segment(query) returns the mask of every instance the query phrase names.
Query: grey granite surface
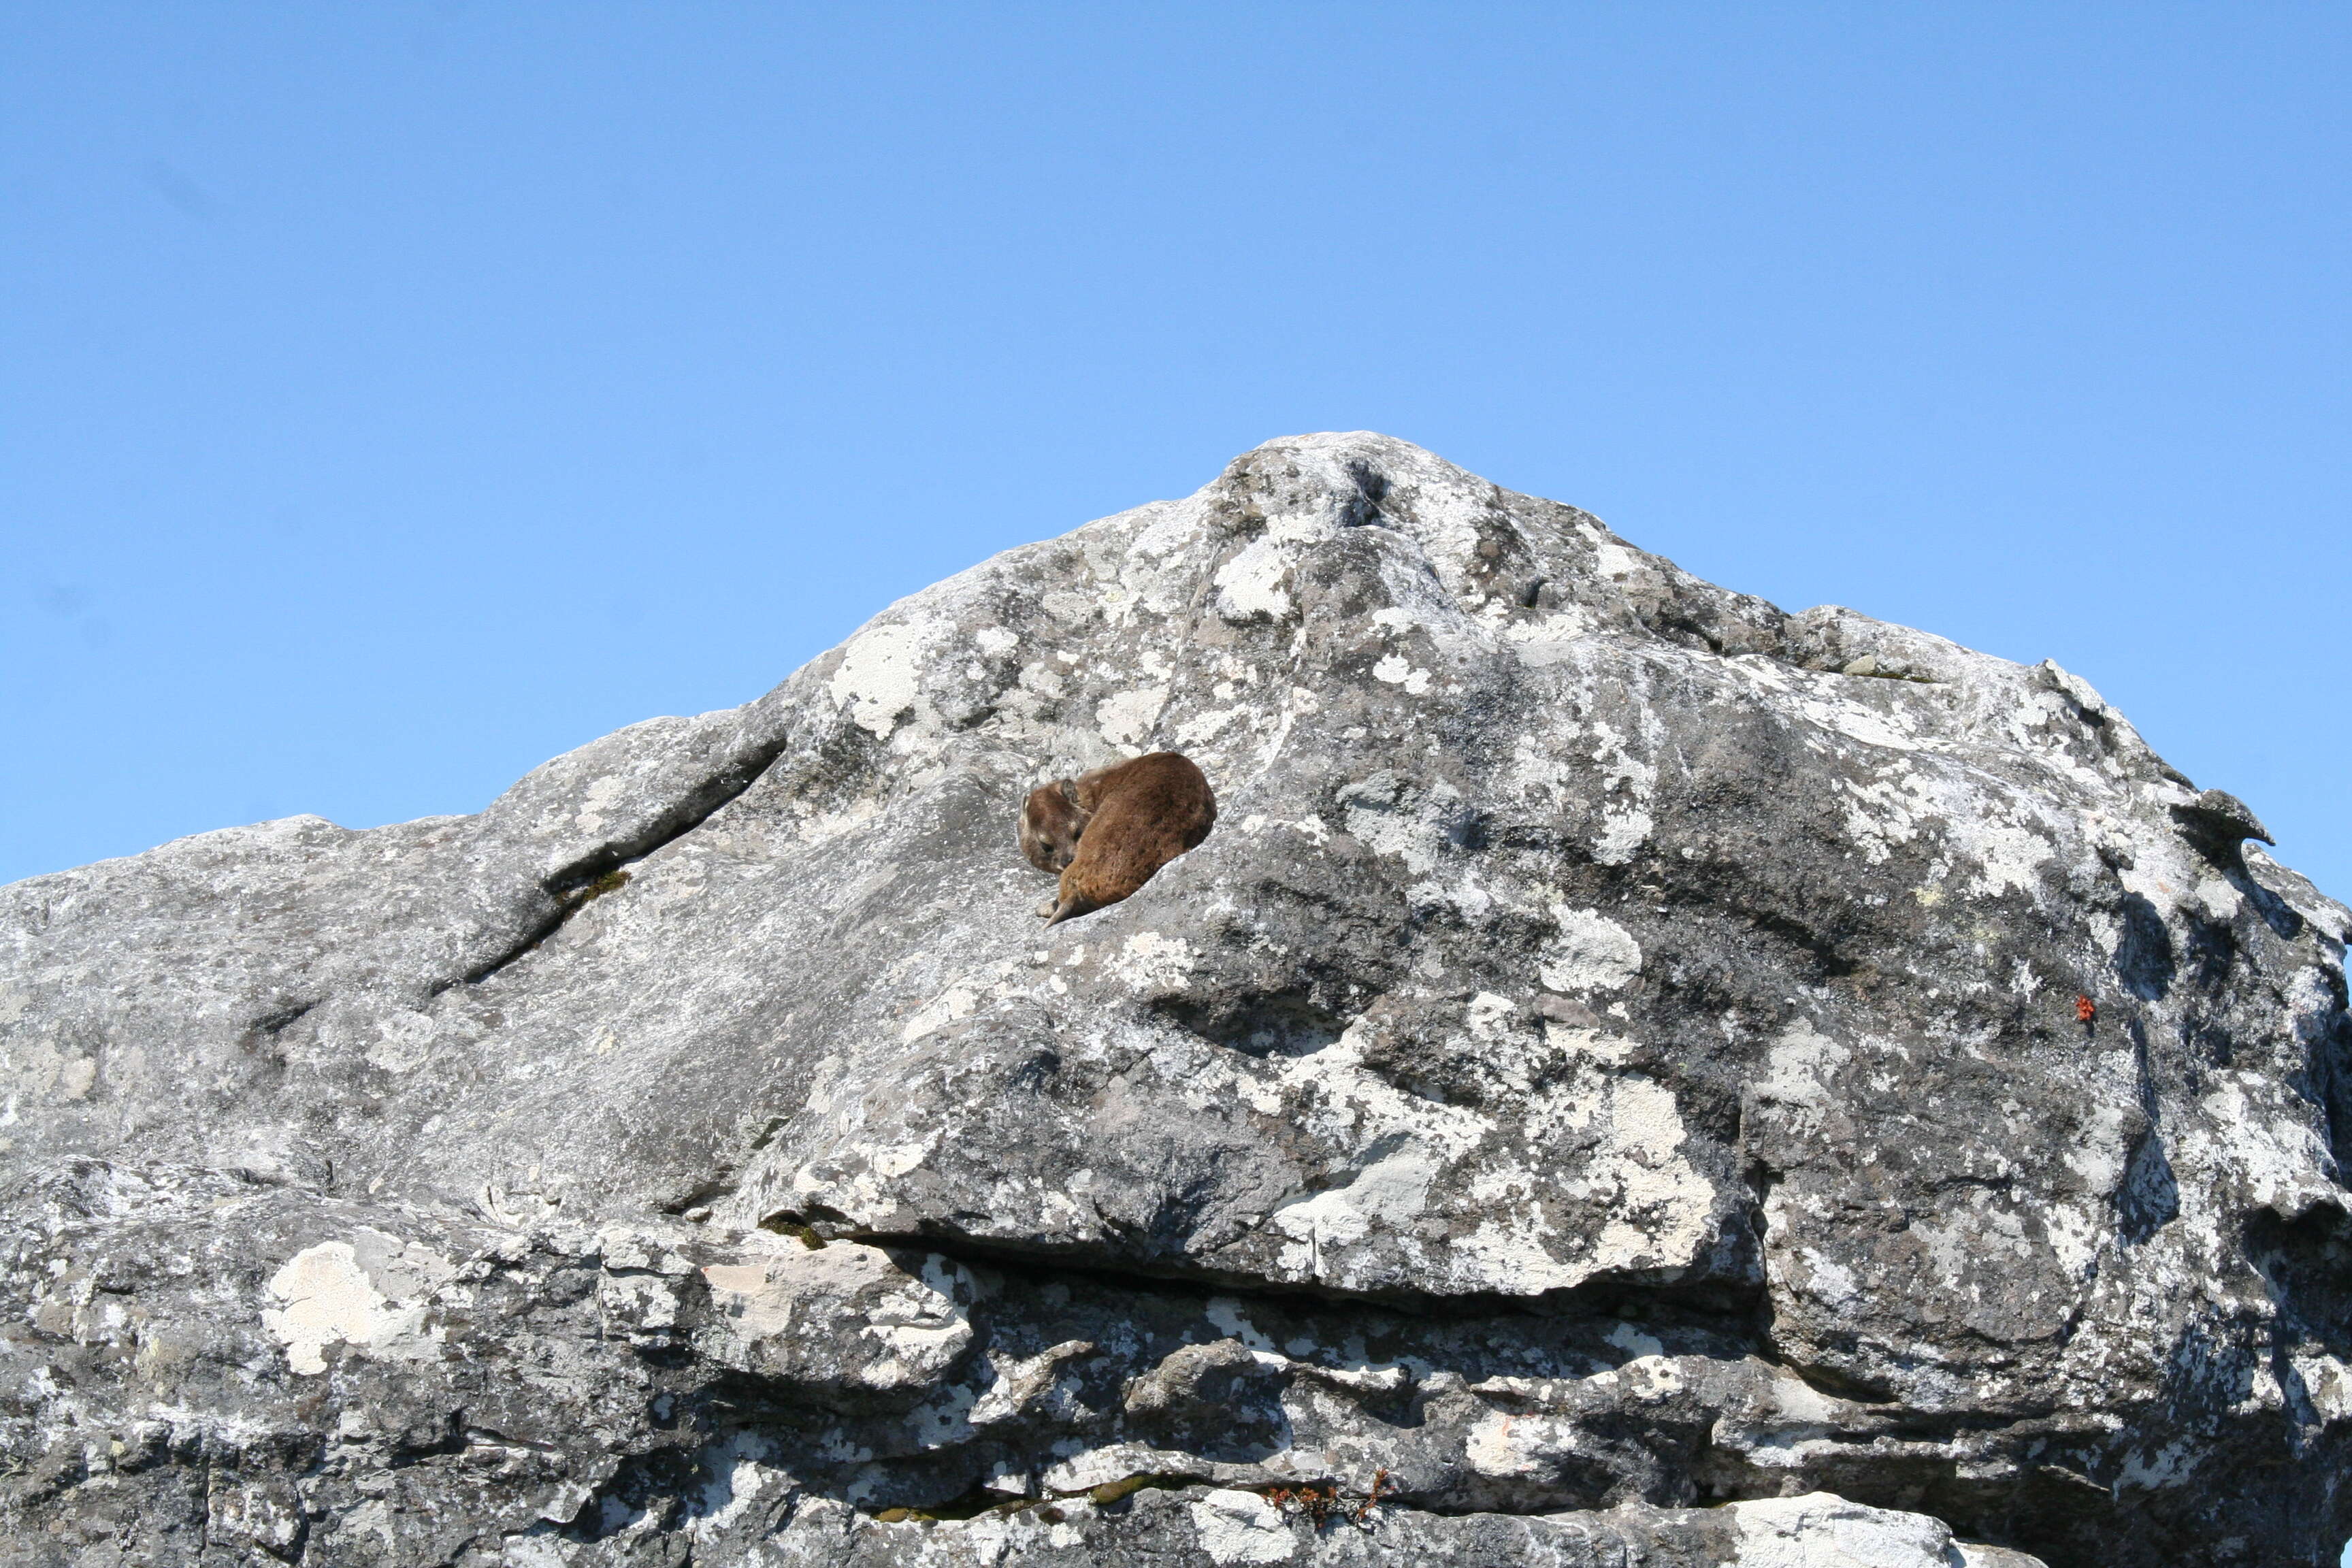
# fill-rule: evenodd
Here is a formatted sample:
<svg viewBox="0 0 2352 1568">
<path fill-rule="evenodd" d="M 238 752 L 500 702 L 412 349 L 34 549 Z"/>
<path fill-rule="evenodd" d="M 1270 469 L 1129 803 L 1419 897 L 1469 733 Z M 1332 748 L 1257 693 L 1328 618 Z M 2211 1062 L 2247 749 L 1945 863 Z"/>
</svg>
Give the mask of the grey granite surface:
<svg viewBox="0 0 2352 1568">
<path fill-rule="evenodd" d="M 1504 491 L 1402 442 L 1359 433 L 1269 442 L 1202 489 L 1006 553 L 909 598 L 743 710 L 638 724 L 538 769 L 482 814 L 351 832 L 310 816 L 215 833 L 0 890 L 0 1555 L 32 1564 L 1540 1563 L 1778 1568 L 2321 1563 L 2352 1528 L 2352 1235 L 2338 1156 L 2352 1126 L 2342 909 L 2263 854 L 2247 807 L 2181 778 L 2084 682 L 1830 606 L 1796 615 L 1696 580 L 1571 508 Z M 1154 748 L 1192 755 L 1218 792 L 1216 831 L 1126 902 L 1044 931 L 1013 818 L 1033 784 Z"/>
</svg>

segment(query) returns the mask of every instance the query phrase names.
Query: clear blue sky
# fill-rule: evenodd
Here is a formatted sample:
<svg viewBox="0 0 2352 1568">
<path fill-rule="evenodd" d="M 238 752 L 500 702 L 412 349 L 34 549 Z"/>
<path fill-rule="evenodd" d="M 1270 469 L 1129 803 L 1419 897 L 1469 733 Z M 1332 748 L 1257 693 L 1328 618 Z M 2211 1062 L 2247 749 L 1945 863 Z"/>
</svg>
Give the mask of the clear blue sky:
<svg viewBox="0 0 2352 1568">
<path fill-rule="evenodd" d="M 2021 660 L 2053 657 L 2097 686 L 2197 782 L 2242 794 L 2322 885 L 2352 894 L 2344 656 L 2352 497 L 2352 9 L 2340 5 L 992 6 L 97 5 L 0 5 L 0 879 L 132 851 L 187 832 L 305 811 L 353 826 L 478 807 L 532 764 L 626 722 L 751 699 L 890 600 L 1011 545 L 1207 481 L 1233 454 L 1281 433 L 1368 426 L 1415 440 L 1507 486 L 1577 502 L 1702 575 L 1795 608 L 1837 601 Z"/>
</svg>

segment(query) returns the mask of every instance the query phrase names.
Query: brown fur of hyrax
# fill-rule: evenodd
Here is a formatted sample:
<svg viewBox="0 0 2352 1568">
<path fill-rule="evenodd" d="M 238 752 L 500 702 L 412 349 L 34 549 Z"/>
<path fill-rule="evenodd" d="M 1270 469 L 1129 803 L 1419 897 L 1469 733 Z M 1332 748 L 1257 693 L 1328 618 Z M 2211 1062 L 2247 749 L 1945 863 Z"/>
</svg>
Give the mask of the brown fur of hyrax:
<svg viewBox="0 0 2352 1568">
<path fill-rule="evenodd" d="M 1036 868 L 1056 876 L 1072 862 L 1088 815 L 1078 808 L 1076 781 L 1062 779 L 1034 789 L 1026 799 L 1019 826 L 1019 842 L 1023 854 Z"/>
<path fill-rule="evenodd" d="M 1071 784 L 1076 808 L 1084 816 L 1075 857 L 1060 873 L 1059 896 L 1047 919 L 1048 925 L 1093 911 L 1129 897 L 1166 864 L 1205 840 L 1215 823 L 1215 798 L 1201 769 L 1180 753 L 1162 751 L 1083 774 Z"/>
</svg>

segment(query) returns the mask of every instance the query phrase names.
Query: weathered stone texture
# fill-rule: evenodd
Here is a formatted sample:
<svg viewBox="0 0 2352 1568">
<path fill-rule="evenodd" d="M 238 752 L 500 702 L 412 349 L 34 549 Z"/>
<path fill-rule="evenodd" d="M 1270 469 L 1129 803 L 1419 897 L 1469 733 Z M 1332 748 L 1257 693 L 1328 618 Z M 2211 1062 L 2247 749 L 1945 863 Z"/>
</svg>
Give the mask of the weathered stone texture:
<svg viewBox="0 0 2352 1568">
<path fill-rule="evenodd" d="M 1828 606 L 1796 616 L 1696 580 L 1570 508 L 1503 491 L 1402 442 L 1360 434 L 1271 442 L 1205 488 L 1002 556 L 910 598 L 744 710 L 636 725 L 539 769 L 483 814 L 354 832 L 296 817 L 0 889 L 0 1298 L 5 1553 L 23 1563 L 1431 1563 L 2154 1565 L 2326 1563 L 2352 1526 L 2352 1237 L 2339 1159 L 2352 1127 L 2342 909 L 2264 855 L 2245 806 L 2181 778 L 2085 682 Z M 1158 747 L 1192 755 L 1219 792 L 1217 831 L 1127 902 L 1043 932 L 1013 821 L 1032 784 Z"/>
</svg>

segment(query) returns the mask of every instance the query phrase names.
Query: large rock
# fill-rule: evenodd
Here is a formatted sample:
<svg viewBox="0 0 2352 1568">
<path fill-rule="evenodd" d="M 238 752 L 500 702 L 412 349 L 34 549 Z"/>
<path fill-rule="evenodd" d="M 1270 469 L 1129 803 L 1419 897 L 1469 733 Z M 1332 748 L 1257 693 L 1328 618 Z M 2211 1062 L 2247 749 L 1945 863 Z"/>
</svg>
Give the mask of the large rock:
<svg viewBox="0 0 2352 1568">
<path fill-rule="evenodd" d="M 1503 491 L 1402 442 L 1357 434 L 1269 443 L 1206 488 L 997 558 L 908 600 L 742 710 L 640 724 L 544 766 L 481 815 L 352 832 L 310 817 L 222 832 L 0 890 L 5 1551 L 34 1563 L 1322 1563 L 1984 1565 L 2320 1563 L 2352 1530 L 2352 1234 L 2338 1161 L 2352 1127 L 2342 909 L 2262 854 L 2252 813 L 2171 771 L 2084 681 L 1829 607 L 1796 616 L 1695 580 L 1572 509 Z M 1193 755 L 1220 792 L 1217 832 L 1128 902 L 1045 931 L 1012 822 L 1033 784 L 1159 746 Z"/>
</svg>

